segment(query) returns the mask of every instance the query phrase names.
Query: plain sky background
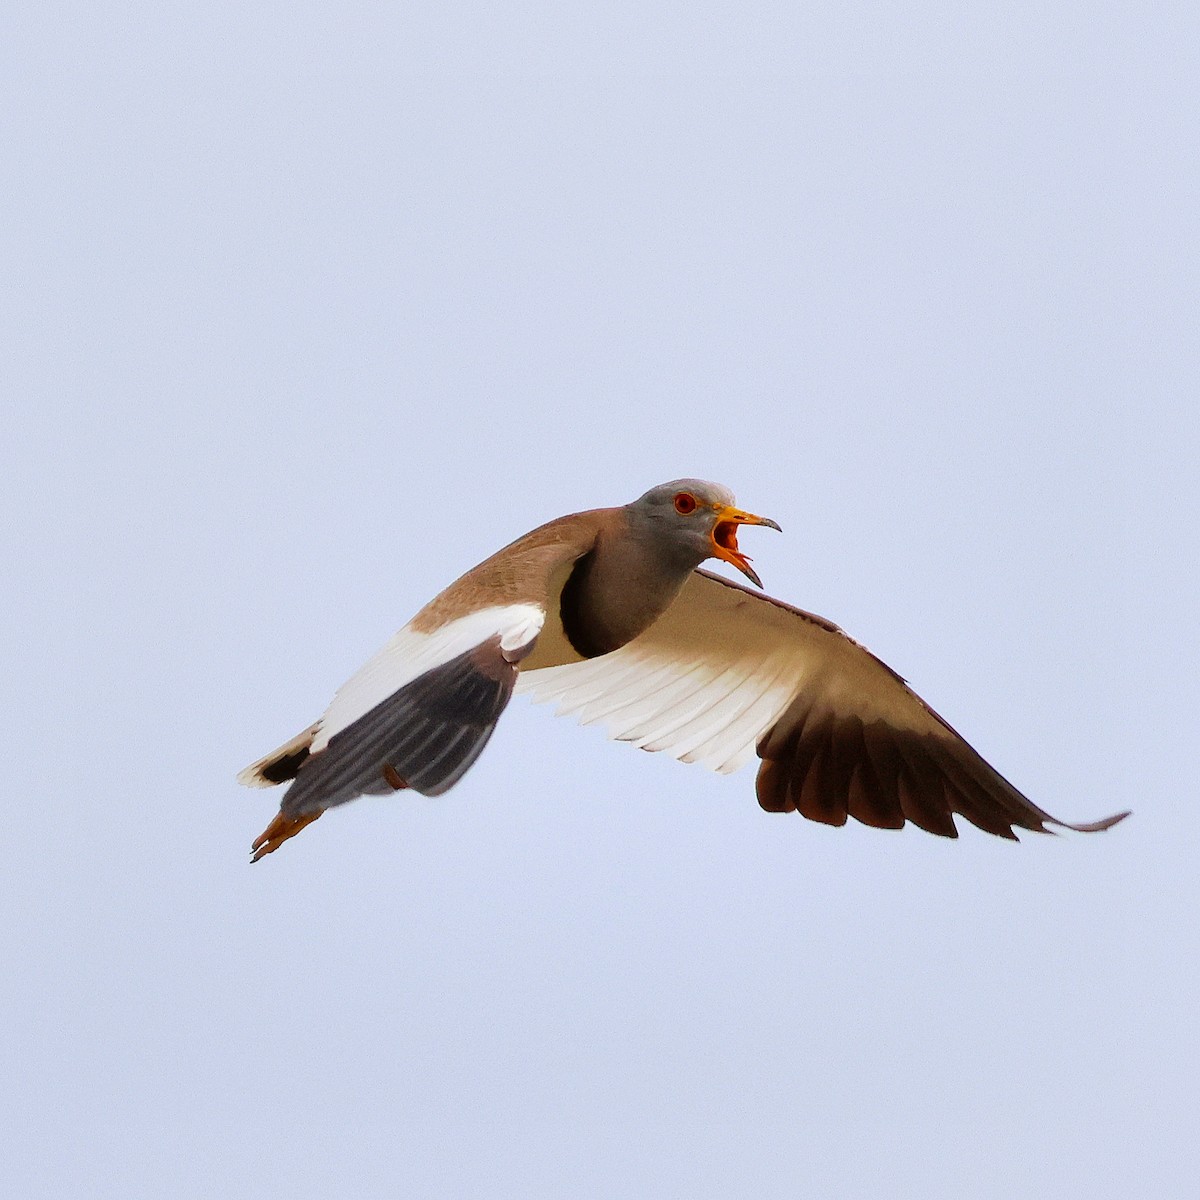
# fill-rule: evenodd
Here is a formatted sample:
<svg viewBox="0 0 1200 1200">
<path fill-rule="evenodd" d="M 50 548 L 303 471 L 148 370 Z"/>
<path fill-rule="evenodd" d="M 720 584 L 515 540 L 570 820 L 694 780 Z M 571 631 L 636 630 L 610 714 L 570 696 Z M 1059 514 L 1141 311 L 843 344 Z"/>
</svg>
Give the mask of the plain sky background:
<svg viewBox="0 0 1200 1200">
<path fill-rule="evenodd" d="M 1185 1197 L 1200 1174 L 1197 983 L 1197 250 L 1200 21 L 1195 4 L 382 4 L 59 4 L 9 3 L 0 29 L 0 314 L 4 393 L 6 814 L 0 905 L 0 1157 L 7 1195 L 127 1197 Z M 1070 820 L 1136 810 L 1111 834 L 999 841 L 965 827 L 959 842 L 761 813 L 750 770 L 724 778 L 635 751 L 518 701 L 475 770 L 447 797 L 367 799 L 331 815 L 252 870 L 246 852 L 279 798 L 235 786 L 235 771 L 315 718 L 344 678 L 435 591 L 512 537 L 562 512 L 627 501 L 661 480 L 693 474 L 720 480 L 786 531 L 743 536 L 771 593 L 835 619 L 887 660 L 1037 803 Z"/>
</svg>

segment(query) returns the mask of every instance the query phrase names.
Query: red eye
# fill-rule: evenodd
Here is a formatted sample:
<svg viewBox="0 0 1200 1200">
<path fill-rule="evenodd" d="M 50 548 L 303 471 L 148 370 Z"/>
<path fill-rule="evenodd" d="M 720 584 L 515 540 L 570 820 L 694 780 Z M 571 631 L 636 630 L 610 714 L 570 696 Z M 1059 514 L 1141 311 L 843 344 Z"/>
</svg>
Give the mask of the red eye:
<svg viewBox="0 0 1200 1200">
<path fill-rule="evenodd" d="M 697 506 L 697 499 L 691 494 L 686 492 L 682 492 L 675 495 L 674 500 L 674 505 L 678 513 L 685 515 L 690 514 L 696 510 Z"/>
</svg>

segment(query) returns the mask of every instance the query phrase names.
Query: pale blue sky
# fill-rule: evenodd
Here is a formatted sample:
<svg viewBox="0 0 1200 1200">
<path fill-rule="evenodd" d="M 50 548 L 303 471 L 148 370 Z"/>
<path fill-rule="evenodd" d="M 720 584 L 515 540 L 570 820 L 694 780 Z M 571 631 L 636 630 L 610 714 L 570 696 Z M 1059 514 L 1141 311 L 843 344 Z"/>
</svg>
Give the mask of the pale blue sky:
<svg viewBox="0 0 1200 1200">
<path fill-rule="evenodd" d="M 1198 26 L 1195 5 L 784 5 L 320 5 L 15 4 L 0 39 L 0 308 L 5 391 L 7 796 L 0 1157 L 13 1196 L 221 1197 L 1184 1197 L 1199 1174 L 1196 768 Z M 336 812 L 252 870 L 246 852 L 277 798 L 236 787 L 234 772 L 317 716 L 340 682 L 432 593 L 508 539 L 561 512 L 624 501 L 681 474 L 717 478 L 786 531 L 744 535 L 769 592 L 836 619 L 888 661 L 1037 803 L 1070 820 L 1135 809 L 1113 833 L 1004 843 L 967 828 L 957 843 L 761 813 L 750 770 L 728 779 L 630 750 L 519 701 L 476 768 L 448 797 L 370 799 Z"/>
</svg>

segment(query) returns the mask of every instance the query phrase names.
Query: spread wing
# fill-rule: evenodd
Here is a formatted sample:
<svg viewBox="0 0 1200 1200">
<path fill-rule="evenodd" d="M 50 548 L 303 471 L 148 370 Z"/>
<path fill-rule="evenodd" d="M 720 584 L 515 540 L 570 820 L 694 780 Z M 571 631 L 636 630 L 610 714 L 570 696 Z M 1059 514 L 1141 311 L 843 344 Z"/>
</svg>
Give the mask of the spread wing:
<svg viewBox="0 0 1200 1200">
<path fill-rule="evenodd" d="M 243 783 L 265 785 L 295 777 L 281 804 L 281 813 L 292 819 L 319 812 L 362 795 L 408 787 L 427 795 L 438 795 L 452 787 L 481 753 L 512 693 L 520 661 L 534 645 L 544 619 L 543 608 L 529 603 L 480 609 L 426 634 L 407 626 L 341 688 L 319 722 L 238 776 Z"/>
<path fill-rule="evenodd" d="M 812 820 L 840 826 L 850 816 L 875 827 L 901 828 L 908 821 L 942 836 L 956 837 L 955 812 L 987 832 L 1014 839 L 1013 826 L 1043 832 L 1047 823 L 1082 831 L 1106 829 L 1127 813 L 1086 824 L 1071 824 L 1050 816 L 1013 787 L 887 666 L 833 624 L 702 570 L 691 575 L 675 603 L 651 628 L 619 650 L 590 660 L 521 673 L 516 689 L 540 701 L 557 702 L 559 714 L 575 715 L 582 724 L 601 724 L 613 738 L 723 772 L 735 771 L 757 753 L 761 761 L 757 779 L 758 802 L 768 811 L 798 811 Z"/>
</svg>

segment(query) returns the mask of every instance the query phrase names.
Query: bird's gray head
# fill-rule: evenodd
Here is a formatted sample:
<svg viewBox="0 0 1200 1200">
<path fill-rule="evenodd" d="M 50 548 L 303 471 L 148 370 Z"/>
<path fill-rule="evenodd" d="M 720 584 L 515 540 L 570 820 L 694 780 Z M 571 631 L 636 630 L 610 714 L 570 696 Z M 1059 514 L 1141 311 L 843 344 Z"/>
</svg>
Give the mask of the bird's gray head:
<svg viewBox="0 0 1200 1200">
<path fill-rule="evenodd" d="M 736 508 L 733 493 L 721 485 L 704 480 L 684 478 L 654 487 L 627 507 L 631 533 L 652 539 L 658 552 L 688 564 L 688 570 L 712 556 L 731 563 L 760 588 L 761 582 L 737 544 L 737 528 L 743 524 L 763 525 L 778 530 L 776 522 Z"/>
</svg>

